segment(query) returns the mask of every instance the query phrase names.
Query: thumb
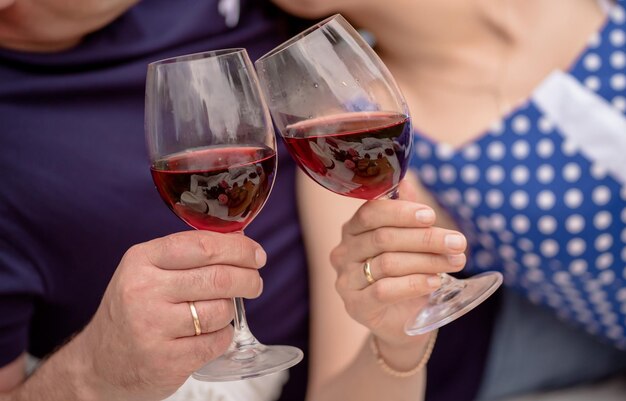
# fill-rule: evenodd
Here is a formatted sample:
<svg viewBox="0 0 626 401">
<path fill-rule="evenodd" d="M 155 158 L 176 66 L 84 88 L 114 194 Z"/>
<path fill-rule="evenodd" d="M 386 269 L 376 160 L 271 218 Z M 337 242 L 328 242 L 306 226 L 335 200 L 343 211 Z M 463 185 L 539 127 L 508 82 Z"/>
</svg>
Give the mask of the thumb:
<svg viewBox="0 0 626 401">
<path fill-rule="evenodd" d="M 413 170 L 409 169 L 403 179 L 400 183 L 398 189 L 399 195 L 399 199 L 408 201 L 417 202 L 418 198 L 418 190 L 419 186 L 418 179 L 416 174 Z"/>
</svg>

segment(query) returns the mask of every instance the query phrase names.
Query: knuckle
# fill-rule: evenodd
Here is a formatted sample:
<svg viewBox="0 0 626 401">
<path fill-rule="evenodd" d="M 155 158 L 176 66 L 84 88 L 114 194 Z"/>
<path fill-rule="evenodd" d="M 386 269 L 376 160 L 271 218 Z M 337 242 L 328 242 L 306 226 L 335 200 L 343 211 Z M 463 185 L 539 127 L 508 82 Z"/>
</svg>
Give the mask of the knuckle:
<svg viewBox="0 0 626 401">
<path fill-rule="evenodd" d="M 220 292 L 229 292 L 232 288 L 234 284 L 233 278 L 229 270 L 218 266 L 214 266 L 213 268 L 209 270 L 210 272 L 209 276 L 210 284 L 213 289 L 220 290 Z"/>
<path fill-rule="evenodd" d="M 226 327 L 212 334 L 216 337 L 214 342 L 215 346 L 215 354 L 219 355 L 223 354 L 228 348 L 232 342 L 233 338 L 234 331 L 233 326 L 227 325 Z"/>
<path fill-rule="evenodd" d="M 207 278 L 211 276 L 211 272 L 205 273 L 195 270 L 188 270 L 184 275 L 178 276 L 178 282 L 177 284 L 178 288 L 185 288 L 187 287 L 196 289 L 197 288 L 206 288 L 209 281 Z"/>
<path fill-rule="evenodd" d="M 130 247 L 125 253 L 122 260 L 133 259 L 137 258 L 144 254 L 144 252 L 143 248 L 144 248 L 143 244 L 135 244 Z"/>
<path fill-rule="evenodd" d="M 384 277 L 393 276 L 393 268 L 395 265 L 395 261 L 393 255 L 389 253 L 382 253 L 377 259 L 378 264 L 379 276 L 377 279 Z"/>
<path fill-rule="evenodd" d="M 411 204 L 405 204 L 403 201 L 403 204 L 398 207 L 393 208 L 393 210 L 395 221 L 402 222 L 406 222 L 407 220 L 407 216 L 408 216 L 413 212 L 414 208 L 415 207 Z"/>
<path fill-rule="evenodd" d="M 341 274 L 339 275 L 338 275 L 335 281 L 335 288 L 336 290 L 339 294 L 343 294 L 348 287 L 348 279 L 345 275 Z"/>
<path fill-rule="evenodd" d="M 146 281 L 141 279 L 129 278 L 131 279 L 120 282 L 118 289 L 118 295 L 123 305 L 131 305 L 143 299 L 145 291 L 151 287 L 144 282 Z"/>
<path fill-rule="evenodd" d="M 428 263 L 427 261 L 428 266 L 431 270 L 435 270 L 439 269 L 442 264 L 442 260 L 440 255 L 434 254 L 428 254 Z"/>
<path fill-rule="evenodd" d="M 331 250 L 329 258 L 331 264 L 335 270 L 335 271 L 339 271 L 347 253 L 346 247 L 342 246 L 337 246 Z"/>
<path fill-rule="evenodd" d="M 183 236 L 179 233 L 177 234 L 167 235 L 167 236 L 160 238 L 154 243 L 156 251 L 152 256 L 148 255 L 152 264 L 159 267 L 161 263 L 156 262 L 165 259 L 175 259 L 179 257 L 183 251 Z"/>
<path fill-rule="evenodd" d="M 232 249 L 229 249 L 228 252 L 236 256 L 238 260 L 242 259 L 246 257 L 246 255 L 254 253 L 254 248 L 251 240 L 246 237 L 242 235 L 237 236 L 233 236 L 229 237 L 234 240 L 231 246 Z M 223 250 L 225 247 L 222 247 Z"/>
<path fill-rule="evenodd" d="M 233 333 L 232 326 L 228 325 L 227 327 L 209 334 L 208 336 L 210 340 L 199 346 L 197 343 L 193 350 L 197 359 L 204 362 L 214 359 L 226 351 L 232 340 Z"/>
<path fill-rule="evenodd" d="M 407 283 L 409 290 L 413 293 L 423 293 L 425 285 L 423 277 L 414 275 L 415 276 L 409 276 L 408 279 Z"/>
<path fill-rule="evenodd" d="M 392 243 L 394 239 L 393 236 L 392 231 L 386 228 L 379 228 L 375 230 L 374 229 L 372 238 L 373 242 L 373 245 L 379 249 L 383 249 Z"/>
<path fill-rule="evenodd" d="M 372 228 L 372 220 L 374 216 L 373 212 L 368 208 L 366 203 L 365 205 L 358 209 L 354 216 L 356 223 L 362 227 L 366 230 Z"/>
<path fill-rule="evenodd" d="M 232 300 L 228 299 L 220 299 L 222 300 L 218 300 L 218 303 L 219 313 L 224 316 L 227 321 L 230 322 L 234 316 L 234 308 Z"/>
<path fill-rule="evenodd" d="M 210 308 L 207 312 L 207 316 L 205 316 L 204 320 L 205 332 L 211 331 L 215 331 L 215 329 L 221 329 L 232 320 L 233 314 L 232 301 L 223 299 L 212 301 Z M 209 330 L 213 326 L 220 326 L 213 329 L 214 330 Z"/>
<path fill-rule="evenodd" d="M 177 235 L 173 234 L 175 235 L 170 235 L 163 237 L 163 240 L 161 246 L 161 250 L 165 253 L 176 253 L 178 248 L 179 248 L 182 241 L 181 236 L 182 235 Z"/>
<path fill-rule="evenodd" d="M 423 229 L 422 243 L 425 247 L 429 248 L 432 246 L 434 238 L 433 237 L 433 231 L 430 229 Z"/>
<path fill-rule="evenodd" d="M 145 270 L 157 265 L 154 260 L 156 256 L 151 252 L 149 252 L 145 244 L 135 244 L 127 249 L 123 255 L 118 266 L 118 268 L 115 273 L 116 276 L 125 275 L 138 276 L 137 271 L 138 268 Z"/>
<path fill-rule="evenodd" d="M 207 236 L 197 236 L 197 242 L 198 246 L 202 253 L 210 257 L 214 256 L 219 253 L 220 247 L 215 245 L 216 241 L 212 238 Z M 234 247 L 231 251 L 235 251 Z"/>
<path fill-rule="evenodd" d="M 387 300 L 388 296 L 388 289 L 386 284 L 385 281 L 378 281 L 376 282 L 370 286 L 371 290 L 372 296 L 377 302 L 383 303 Z"/>
</svg>

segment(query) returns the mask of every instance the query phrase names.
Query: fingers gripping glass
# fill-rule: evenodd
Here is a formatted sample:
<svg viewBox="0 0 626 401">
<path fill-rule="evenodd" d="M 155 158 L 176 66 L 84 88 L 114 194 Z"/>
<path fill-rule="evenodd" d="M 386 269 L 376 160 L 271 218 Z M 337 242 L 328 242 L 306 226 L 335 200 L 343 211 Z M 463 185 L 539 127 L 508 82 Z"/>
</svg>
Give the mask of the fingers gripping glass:
<svg viewBox="0 0 626 401">
<path fill-rule="evenodd" d="M 262 208 L 272 188 L 277 164 L 275 137 L 269 113 L 260 91 L 256 75 L 245 49 L 229 49 L 167 59 L 149 65 L 146 85 L 145 132 L 151 164 L 151 173 L 158 192 L 169 208 L 180 218 L 193 228 L 223 233 L 242 232 Z M 206 381 L 230 381 L 260 376 L 286 369 L 298 363 L 304 356 L 299 349 L 287 346 L 266 346 L 258 342 L 248 328 L 242 298 L 235 298 L 234 340 L 228 351 L 222 356 L 210 362 L 193 374 L 194 378 Z"/>
<path fill-rule="evenodd" d="M 407 169 L 412 152 L 412 133 L 408 107 L 395 82 L 386 67 L 371 48 L 341 15 L 336 15 L 317 24 L 271 51 L 256 62 L 255 66 L 275 124 L 297 164 L 310 177 L 324 187 L 341 195 L 364 199 L 397 198 L 397 188 Z M 410 335 L 422 334 L 444 325 L 469 311 L 495 291 L 502 281 L 501 273 L 490 272 L 469 279 L 458 280 L 446 274 L 442 275 L 442 287 L 431 295 L 428 304 L 406 323 L 405 330 Z"/>
</svg>

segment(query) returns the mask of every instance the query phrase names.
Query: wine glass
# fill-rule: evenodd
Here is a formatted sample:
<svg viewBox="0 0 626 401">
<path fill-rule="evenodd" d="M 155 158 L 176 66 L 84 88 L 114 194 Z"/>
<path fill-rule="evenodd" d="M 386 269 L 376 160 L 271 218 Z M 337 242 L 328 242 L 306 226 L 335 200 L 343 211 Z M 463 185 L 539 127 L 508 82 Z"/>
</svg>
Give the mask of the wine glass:
<svg viewBox="0 0 626 401">
<path fill-rule="evenodd" d="M 193 228 L 223 233 L 242 232 L 262 208 L 273 186 L 277 162 L 275 136 L 267 107 L 263 99 L 253 65 L 244 49 L 225 49 L 171 58 L 151 63 L 148 68 L 146 87 L 145 130 L 153 180 L 160 195 L 170 209 L 180 218 Z M 234 339 L 226 353 L 192 374 L 195 379 L 206 381 L 231 381 L 261 376 L 289 368 L 301 361 L 303 354 L 298 348 L 287 346 L 266 346 L 258 342 L 248 328 L 242 298 L 235 298 Z"/>
<path fill-rule="evenodd" d="M 326 19 L 287 41 L 260 58 L 255 64 L 275 125 L 300 168 L 320 185 L 341 195 L 364 199 L 398 198 L 397 188 L 406 171 L 412 151 L 412 133 L 408 107 L 393 78 L 381 60 L 353 27 L 339 14 Z M 442 326 L 471 310 L 495 291 L 502 282 L 502 275 L 498 272 L 487 272 L 462 281 L 447 274 L 441 274 L 442 286 L 430 295 L 428 303 L 405 324 L 405 332 L 410 335 L 422 334 Z"/>
</svg>

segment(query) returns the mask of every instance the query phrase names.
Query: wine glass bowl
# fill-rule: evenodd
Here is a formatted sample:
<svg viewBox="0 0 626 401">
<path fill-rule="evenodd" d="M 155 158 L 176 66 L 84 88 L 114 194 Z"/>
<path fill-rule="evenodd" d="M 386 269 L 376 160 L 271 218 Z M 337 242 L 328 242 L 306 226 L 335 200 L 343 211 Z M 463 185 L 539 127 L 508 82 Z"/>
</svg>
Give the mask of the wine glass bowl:
<svg viewBox="0 0 626 401">
<path fill-rule="evenodd" d="M 311 27 L 273 50 L 256 61 L 255 65 L 275 123 L 285 142 L 290 153 L 304 172 L 321 185 L 342 195 L 366 199 L 395 196 L 395 191 L 407 168 L 412 145 L 411 126 L 408 107 L 390 73 L 371 48 L 341 16 L 334 16 Z"/>
<path fill-rule="evenodd" d="M 159 193 L 170 209 L 191 227 L 224 233 L 242 231 L 252 220 L 260 210 L 269 195 L 274 178 L 276 166 L 276 153 L 271 147 L 239 146 L 212 146 L 167 156 L 153 162 L 151 169 L 153 180 Z"/>
<path fill-rule="evenodd" d="M 406 171 L 411 144 L 410 121 L 406 115 L 393 112 L 373 111 L 365 112 L 340 113 L 329 117 L 318 117 L 288 125 L 285 130 L 284 140 L 288 149 L 304 172 L 310 177 L 326 188 L 342 195 L 363 199 L 373 199 L 395 195 L 395 190 Z"/>
<path fill-rule="evenodd" d="M 151 63 L 148 67 L 145 106 L 145 132 L 152 177 L 159 194 L 166 204 L 176 215 L 193 228 L 223 233 L 242 232 L 260 211 L 269 195 L 274 181 L 277 162 L 275 135 L 268 109 L 261 92 L 253 65 L 244 49 L 225 49 L 171 58 Z M 206 381 L 226 381 L 250 378 L 273 373 L 289 368 L 302 360 L 303 351 L 291 346 L 266 346 L 257 341 L 248 328 L 242 298 L 235 298 L 234 339 L 227 352 L 192 374 L 195 379 Z"/>
<path fill-rule="evenodd" d="M 290 153 L 304 172 L 323 187 L 341 195 L 363 199 L 398 198 L 397 188 L 409 165 L 413 140 L 410 114 L 406 103 L 390 72 L 374 51 L 360 35 L 342 16 L 337 14 L 318 23 L 274 49 L 254 62 L 274 123 Z M 503 281 L 500 272 L 488 272 L 466 280 L 459 280 L 441 273 L 442 286 L 429 297 L 429 302 L 406 323 L 405 332 L 410 335 L 422 334 L 437 328 L 466 313 L 494 292 Z"/>
</svg>

